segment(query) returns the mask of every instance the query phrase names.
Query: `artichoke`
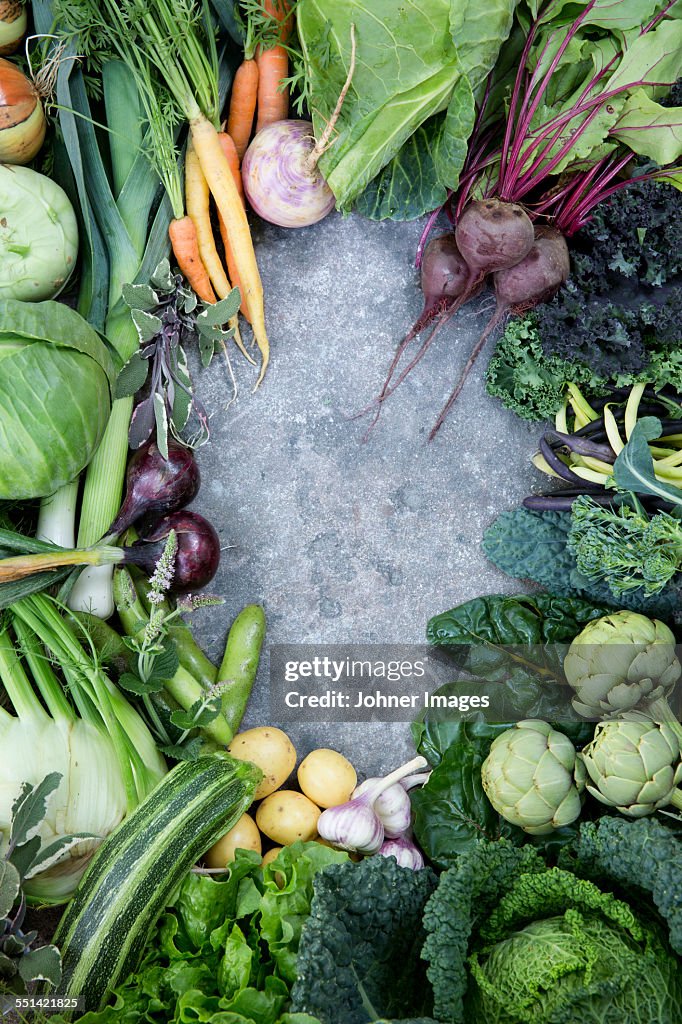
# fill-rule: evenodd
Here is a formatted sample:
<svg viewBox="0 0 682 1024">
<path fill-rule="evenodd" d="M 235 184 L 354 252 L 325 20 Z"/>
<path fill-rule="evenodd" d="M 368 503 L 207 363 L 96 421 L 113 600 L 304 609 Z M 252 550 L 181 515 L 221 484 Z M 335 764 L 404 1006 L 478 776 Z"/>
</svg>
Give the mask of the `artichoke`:
<svg viewBox="0 0 682 1024">
<path fill-rule="evenodd" d="M 488 756 L 482 766 L 482 783 L 487 796 L 496 811 L 506 820 L 533 835 L 542 835 L 573 822 L 581 812 L 581 793 L 585 783 L 585 770 L 569 738 L 542 720 L 524 720 L 502 733 L 493 741 Z"/>
<path fill-rule="evenodd" d="M 675 788 L 682 779 L 682 764 L 680 760 L 680 745 L 675 733 L 668 724 L 654 722 L 642 715 L 633 714 L 626 719 L 603 722 L 597 725 L 594 738 L 579 755 L 589 776 L 587 791 L 603 803 L 633 817 L 641 817 L 669 804 L 682 808 L 682 794 Z"/>
<path fill-rule="evenodd" d="M 603 718 L 636 709 L 656 710 L 658 718 L 670 721 L 673 717 L 666 700 L 682 673 L 682 667 L 676 653 L 674 635 L 664 623 L 630 611 L 618 611 L 589 623 L 573 641 L 564 661 L 564 671 L 568 682 L 577 693 L 572 702 L 575 710 L 585 718 Z"/>
</svg>

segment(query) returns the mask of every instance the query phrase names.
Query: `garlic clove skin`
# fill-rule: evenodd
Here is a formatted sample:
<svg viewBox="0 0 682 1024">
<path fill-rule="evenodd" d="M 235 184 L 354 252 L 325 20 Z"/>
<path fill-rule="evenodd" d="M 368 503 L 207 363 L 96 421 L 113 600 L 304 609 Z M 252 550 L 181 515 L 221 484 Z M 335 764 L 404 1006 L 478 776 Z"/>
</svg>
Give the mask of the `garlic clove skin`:
<svg viewBox="0 0 682 1024">
<path fill-rule="evenodd" d="M 381 821 L 369 803 L 361 798 L 325 810 L 320 816 L 317 825 L 318 835 L 340 849 L 371 855 L 378 852 L 384 840 L 384 829 Z"/>
<path fill-rule="evenodd" d="M 395 838 L 386 839 L 379 850 L 378 855 L 386 857 L 392 856 L 396 859 L 399 866 L 415 870 L 421 870 L 424 866 L 424 859 L 422 853 L 409 837 L 404 836 Z"/>
<path fill-rule="evenodd" d="M 383 824 L 386 837 L 398 837 L 411 827 L 411 803 L 407 793 L 400 784 L 396 783 L 388 788 L 374 800 L 373 809 Z M 378 779 L 369 779 L 356 788 L 351 798 L 353 800 L 373 790 L 376 783 L 382 781 Z"/>
</svg>

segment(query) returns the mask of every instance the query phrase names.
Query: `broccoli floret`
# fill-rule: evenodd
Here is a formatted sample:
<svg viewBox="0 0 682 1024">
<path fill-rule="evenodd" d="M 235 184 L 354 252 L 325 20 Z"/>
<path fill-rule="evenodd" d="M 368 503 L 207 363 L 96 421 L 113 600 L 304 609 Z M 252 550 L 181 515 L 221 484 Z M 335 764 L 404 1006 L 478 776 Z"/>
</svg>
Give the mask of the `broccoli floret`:
<svg viewBox="0 0 682 1024">
<path fill-rule="evenodd" d="M 328 868 L 316 875 L 310 916 L 302 934 L 297 965 L 298 978 L 292 989 L 292 1012 L 304 1012 L 316 1017 L 324 1024 L 365 1024 L 369 1021 L 397 1016 L 403 1019 L 431 1013 L 431 997 L 420 955 L 424 939 L 422 917 L 425 903 L 435 888 L 437 878 L 429 868 L 415 871 L 397 866 L 395 859 L 376 856 L 357 864 L 349 863 Z"/>
</svg>

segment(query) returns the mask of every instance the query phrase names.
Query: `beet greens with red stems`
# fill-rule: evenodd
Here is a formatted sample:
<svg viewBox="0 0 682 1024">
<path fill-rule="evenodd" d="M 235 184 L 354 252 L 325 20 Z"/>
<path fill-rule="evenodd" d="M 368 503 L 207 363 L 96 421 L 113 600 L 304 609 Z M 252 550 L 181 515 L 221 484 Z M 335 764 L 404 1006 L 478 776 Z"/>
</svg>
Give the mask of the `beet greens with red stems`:
<svg viewBox="0 0 682 1024">
<path fill-rule="evenodd" d="M 399 347 L 382 390 L 366 411 L 374 411 L 374 426 L 383 404 L 425 354 L 437 333 L 493 274 L 498 306 L 430 436 L 434 436 L 458 395 L 487 337 L 509 312 L 527 312 L 554 297 L 568 277 L 568 254 L 561 236 L 571 237 L 590 221 L 598 205 L 633 184 L 661 179 L 677 185 L 681 178 L 670 165 L 682 155 L 682 108 L 670 104 L 669 96 L 682 71 L 682 22 L 673 15 L 674 1 L 645 0 L 636 7 L 627 0 L 590 0 L 584 3 L 552 0 L 539 9 L 537 3 L 521 3 L 516 11 L 516 25 L 479 99 L 476 121 L 459 182 L 454 182 L 445 208 L 454 223 L 458 251 L 469 268 L 468 282 L 444 310 L 428 300 L 434 289 L 425 288 L 425 311 Z M 425 320 L 435 321 L 433 329 L 399 373 L 398 366 Z M 631 169 L 634 156 L 649 158 L 660 166 L 640 171 Z M 421 241 L 419 256 L 436 219 L 432 214 Z M 533 238 L 532 223 L 554 230 Z M 511 242 L 510 227 L 518 228 L 517 248 Z M 509 49 L 518 48 L 518 61 L 509 61 Z"/>
</svg>

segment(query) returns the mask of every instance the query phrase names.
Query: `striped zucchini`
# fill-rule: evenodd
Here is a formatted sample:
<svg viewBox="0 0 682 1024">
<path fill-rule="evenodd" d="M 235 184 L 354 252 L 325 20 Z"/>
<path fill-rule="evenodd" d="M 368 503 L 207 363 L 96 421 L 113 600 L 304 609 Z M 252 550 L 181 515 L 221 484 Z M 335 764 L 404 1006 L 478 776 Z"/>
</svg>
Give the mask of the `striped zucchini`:
<svg viewBox="0 0 682 1024">
<path fill-rule="evenodd" d="M 60 995 L 84 997 L 87 1010 L 100 1010 L 112 988 L 136 970 L 156 921 L 179 883 L 199 857 L 222 835 L 231 828 L 249 806 L 262 774 L 254 765 L 217 754 L 177 764 L 142 803 L 121 824 L 100 847 L 61 921 L 53 940 L 62 953 L 63 971 Z"/>
</svg>

